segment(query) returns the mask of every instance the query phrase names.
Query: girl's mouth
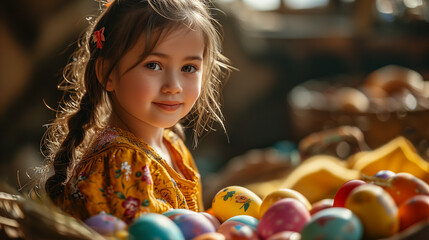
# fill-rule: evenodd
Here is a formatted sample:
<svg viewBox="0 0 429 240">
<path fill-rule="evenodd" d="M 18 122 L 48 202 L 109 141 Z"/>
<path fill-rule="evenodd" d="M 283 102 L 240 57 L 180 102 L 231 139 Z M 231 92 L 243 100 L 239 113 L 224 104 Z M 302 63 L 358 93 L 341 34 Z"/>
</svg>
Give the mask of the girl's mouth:
<svg viewBox="0 0 429 240">
<path fill-rule="evenodd" d="M 179 102 L 154 102 L 155 105 L 160 108 L 166 111 L 174 111 L 181 107 L 183 104 Z"/>
</svg>

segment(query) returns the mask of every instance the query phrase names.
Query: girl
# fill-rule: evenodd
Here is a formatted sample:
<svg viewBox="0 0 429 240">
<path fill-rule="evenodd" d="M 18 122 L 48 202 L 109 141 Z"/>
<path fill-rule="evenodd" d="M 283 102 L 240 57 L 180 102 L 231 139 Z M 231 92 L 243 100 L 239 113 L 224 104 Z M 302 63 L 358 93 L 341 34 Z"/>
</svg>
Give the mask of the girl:
<svg viewBox="0 0 429 240">
<path fill-rule="evenodd" d="M 150 212 L 161 213 L 171 208 L 184 208 L 202 212 L 200 176 L 191 155 L 180 137 L 181 133 L 180 120 L 187 117 L 189 122 L 194 124 L 194 141 L 210 127 L 214 120 L 223 126 L 219 100 L 221 81 L 230 71 L 228 61 L 221 53 L 221 45 L 217 22 L 210 15 L 207 2 L 192 0 L 115 0 L 105 6 L 101 14 L 87 32 L 71 63 L 67 65 L 64 71 L 65 80 L 59 85 L 68 93 L 55 121 L 48 128 L 45 139 L 48 151 L 47 162 L 53 168 L 52 175 L 46 180 L 45 189 L 50 198 L 66 212 L 77 218 L 84 220 L 103 211 L 130 222 L 140 214 Z"/>
</svg>

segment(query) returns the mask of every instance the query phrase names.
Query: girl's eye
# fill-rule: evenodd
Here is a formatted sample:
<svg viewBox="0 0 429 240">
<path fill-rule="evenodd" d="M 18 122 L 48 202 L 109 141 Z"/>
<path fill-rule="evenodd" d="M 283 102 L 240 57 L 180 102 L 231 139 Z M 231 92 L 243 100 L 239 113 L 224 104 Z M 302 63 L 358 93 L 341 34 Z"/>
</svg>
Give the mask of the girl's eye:
<svg viewBox="0 0 429 240">
<path fill-rule="evenodd" d="M 157 63 L 152 62 L 152 63 L 145 64 L 147 65 L 145 66 L 149 69 L 156 71 L 161 69 L 160 65 Z"/>
<path fill-rule="evenodd" d="M 184 72 L 193 73 L 197 71 L 196 67 L 191 65 L 187 65 L 183 67 L 182 66 L 182 71 Z"/>
</svg>

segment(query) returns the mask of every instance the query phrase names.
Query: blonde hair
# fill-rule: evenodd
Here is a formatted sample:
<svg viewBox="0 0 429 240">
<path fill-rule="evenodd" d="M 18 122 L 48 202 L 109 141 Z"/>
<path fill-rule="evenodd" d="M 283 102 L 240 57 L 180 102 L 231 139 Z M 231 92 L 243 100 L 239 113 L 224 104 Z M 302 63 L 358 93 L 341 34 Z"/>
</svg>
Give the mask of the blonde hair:
<svg viewBox="0 0 429 240">
<path fill-rule="evenodd" d="M 125 53 L 133 47 L 141 35 L 145 34 L 146 38 L 144 51 L 141 55 L 142 60 L 153 50 L 163 33 L 173 30 L 178 25 L 185 25 L 190 28 L 196 28 L 202 31 L 205 43 L 202 90 L 199 98 L 188 116 L 189 123 L 193 126 L 194 143 L 206 131 L 212 129 L 213 122 L 218 122 L 224 129 L 220 100 L 222 82 L 229 74 L 231 69 L 228 59 L 221 53 L 221 45 L 220 24 L 210 15 L 210 4 L 199 0 L 115 0 L 107 7 L 103 7 L 101 14 L 89 27 L 72 57 L 72 61 L 64 68 L 63 81 L 59 84 L 59 88 L 64 91 L 64 96 L 58 110 L 56 119 L 49 125 L 42 142 L 45 149 L 46 167 L 53 171 L 53 175 L 47 179 L 42 179 L 42 184 L 45 180 L 45 190 L 51 199 L 55 200 L 64 190 L 64 186 L 96 131 L 106 126 L 107 117 L 111 112 L 108 94 L 104 87 L 108 78 L 104 76 L 101 82 L 97 81 L 96 68 L 97 62 L 100 58 L 103 64 L 109 62 L 107 76 L 111 73 Z M 93 41 L 94 32 L 104 28 L 105 41 L 101 43 L 103 48 L 98 48 Z"/>
</svg>

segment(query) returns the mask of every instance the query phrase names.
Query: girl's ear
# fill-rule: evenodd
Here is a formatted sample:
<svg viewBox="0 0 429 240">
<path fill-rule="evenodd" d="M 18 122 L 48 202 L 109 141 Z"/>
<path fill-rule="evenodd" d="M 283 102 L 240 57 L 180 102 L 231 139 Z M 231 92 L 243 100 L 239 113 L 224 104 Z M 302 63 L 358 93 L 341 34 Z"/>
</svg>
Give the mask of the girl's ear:
<svg viewBox="0 0 429 240">
<path fill-rule="evenodd" d="M 99 57 L 96 61 L 95 68 L 97 79 L 102 86 L 109 92 L 112 92 L 114 89 L 113 83 L 112 74 L 109 74 L 108 76 L 108 70 L 109 72 L 108 66 L 110 66 L 104 59 L 100 58 Z M 108 78 L 107 79 L 107 80 L 104 79 Z"/>
</svg>

